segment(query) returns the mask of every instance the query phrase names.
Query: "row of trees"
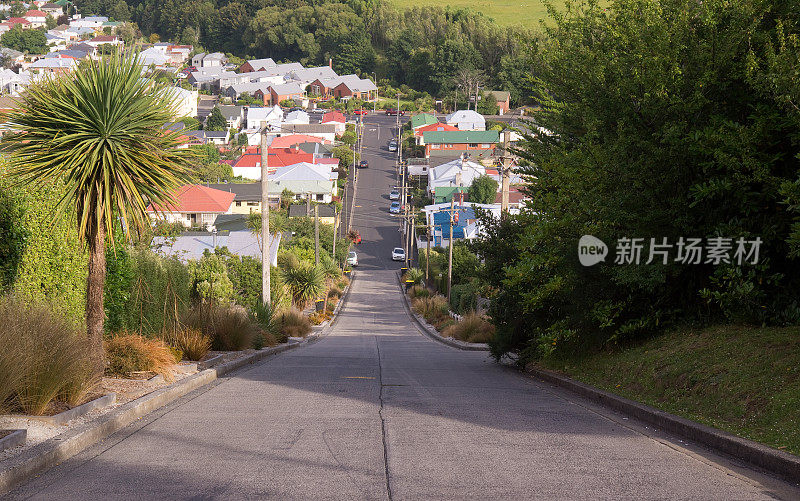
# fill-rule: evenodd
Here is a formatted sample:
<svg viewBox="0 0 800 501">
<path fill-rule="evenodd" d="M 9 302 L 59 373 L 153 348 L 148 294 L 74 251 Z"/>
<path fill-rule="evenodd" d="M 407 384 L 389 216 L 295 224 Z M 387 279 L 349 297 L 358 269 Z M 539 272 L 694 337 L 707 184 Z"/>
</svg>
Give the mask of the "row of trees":
<svg viewBox="0 0 800 501">
<path fill-rule="evenodd" d="M 516 353 L 524 358 L 545 356 L 554 350 L 603 345 L 645 335 L 675 322 L 743 322 L 797 325 L 800 321 L 800 269 L 796 260 L 800 250 L 800 77 L 800 5 L 778 0 L 616 0 L 607 11 L 593 1 L 565 15 L 555 15 L 546 36 L 533 46 L 532 74 L 536 75 L 535 97 L 543 106 L 534 116 L 536 123 L 554 134 L 528 138 L 520 150 L 530 182 L 531 212 L 499 222 L 484 220 L 489 234 L 473 246 L 485 261 L 483 281 L 494 292 L 491 313 L 497 327 L 494 354 Z M 660 256 L 647 265 L 650 238 L 674 244 L 689 237 L 731 238 L 730 261 L 686 264 L 677 260 L 677 247 L 665 264 Z M 605 262 L 587 268 L 578 262 L 578 240 L 583 235 L 595 235 L 611 247 Z M 613 264 L 620 238 L 644 238 L 641 264 Z M 758 264 L 738 264 L 734 258 L 736 239 L 762 239 Z"/>
<path fill-rule="evenodd" d="M 103 14 L 122 20 L 133 20 L 145 35 L 156 34 L 163 40 L 173 40 L 243 57 L 271 57 L 276 60 L 298 61 L 306 65 L 325 64 L 333 58 L 334 68 L 341 74 L 357 72 L 365 75 L 374 72 L 378 78 L 387 78 L 436 95 L 444 95 L 457 90 L 457 72 L 465 70 L 481 71 L 483 85 L 511 91 L 513 101 L 519 103 L 529 96 L 525 64 L 525 48 L 533 35 L 523 28 L 498 26 L 491 19 L 471 10 L 436 7 L 416 7 L 400 10 L 386 0 L 355 0 L 315 2 L 304 0 L 266 2 L 262 0 L 127 0 L 77 0 L 76 5 L 81 12 Z"/>
</svg>

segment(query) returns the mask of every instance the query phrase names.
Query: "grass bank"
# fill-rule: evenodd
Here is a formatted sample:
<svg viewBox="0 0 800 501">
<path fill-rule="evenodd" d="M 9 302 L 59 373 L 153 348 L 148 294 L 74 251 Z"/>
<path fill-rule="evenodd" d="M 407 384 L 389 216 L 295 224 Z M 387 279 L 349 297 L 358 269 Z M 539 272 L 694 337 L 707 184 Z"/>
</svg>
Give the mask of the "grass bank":
<svg viewBox="0 0 800 501">
<path fill-rule="evenodd" d="M 522 2 L 509 0 L 448 0 L 444 2 L 438 2 L 430 0 L 410 0 L 403 2 L 394 1 L 395 5 L 404 8 L 429 5 L 439 6 L 446 5 L 456 8 L 468 8 L 480 12 L 493 19 L 501 26 L 520 25 L 531 28 L 538 26 L 538 21 L 547 17 L 546 5 L 540 0 L 523 0 Z M 552 3 L 559 8 L 563 7 L 563 0 L 556 0 Z"/>
<path fill-rule="evenodd" d="M 703 329 L 682 329 L 673 331 L 638 345 L 612 351 L 578 356 L 555 358 L 540 362 L 541 366 L 614 393 L 800 456 L 800 328 L 759 328 L 740 326 L 716 326 Z"/>
</svg>

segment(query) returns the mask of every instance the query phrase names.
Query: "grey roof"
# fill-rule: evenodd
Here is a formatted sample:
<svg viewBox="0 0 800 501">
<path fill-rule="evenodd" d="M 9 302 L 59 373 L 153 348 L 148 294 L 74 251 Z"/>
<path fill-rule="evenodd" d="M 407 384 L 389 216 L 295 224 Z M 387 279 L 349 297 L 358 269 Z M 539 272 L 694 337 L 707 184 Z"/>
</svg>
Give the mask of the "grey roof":
<svg viewBox="0 0 800 501">
<path fill-rule="evenodd" d="M 365 92 L 377 90 L 377 88 L 371 80 L 367 79 L 363 79 L 356 75 L 352 74 L 339 77 L 340 81 L 333 86 L 337 86 L 343 83 L 353 92 Z"/>
<path fill-rule="evenodd" d="M 293 204 L 289 206 L 288 217 L 304 217 L 308 216 L 307 211 L 307 204 Z M 335 217 L 335 210 L 333 205 L 329 204 L 318 204 L 319 217 Z M 312 204 L 310 208 L 310 216 L 314 217 L 314 205 Z"/>
<path fill-rule="evenodd" d="M 218 214 L 214 222 L 214 225 L 218 231 L 238 231 L 249 230 L 247 227 L 247 216 L 243 214 Z"/>
<path fill-rule="evenodd" d="M 261 183 L 222 183 L 220 184 L 208 184 L 207 187 L 223 191 L 234 193 L 235 195 L 234 201 L 261 201 Z"/>
<path fill-rule="evenodd" d="M 88 57 L 88 53 L 83 51 L 71 49 L 65 49 L 58 51 L 49 53 L 44 56 L 44 58 L 56 58 L 66 56 L 81 59 Z"/>
<path fill-rule="evenodd" d="M 275 61 L 271 58 L 267 58 L 263 59 L 256 59 L 247 61 L 253 69 L 257 71 L 261 68 L 272 68 L 276 66 Z"/>
<path fill-rule="evenodd" d="M 289 83 L 276 85 L 270 85 L 270 89 L 278 95 L 304 94 L 304 88 L 294 81 Z"/>
<path fill-rule="evenodd" d="M 316 154 L 319 156 L 329 156 L 332 154 L 332 150 L 331 146 L 322 144 L 317 142 L 304 142 L 296 144 L 298 148 L 306 153 Z"/>
<path fill-rule="evenodd" d="M 235 105 L 217 105 L 221 113 L 226 120 L 229 120 L 236 117 L 243 117 L 243 107 Z"/>
<path fill-rule="evenodd" d="M 159 252 L 168 256 L 176 256 L 182 261 L 202 258 L 204 249 L 213 252 L 215 243 L 218 248 L 227 247 L 232 254 L 239 256 L 248 256 L 260 258 L 261 254 L 256 236 L 246 230 L 237 230 L 233 231 L 218 231 L 216 236 L 210 232 L 186 232 L 174 238 L 174 243 L 167 237 L 154 237 L 151 246 Z M 277 266 L 277 253 L 281 238 L 281 233 L 270 236 L 270 260 L 274 266 Z"/>
</svg>

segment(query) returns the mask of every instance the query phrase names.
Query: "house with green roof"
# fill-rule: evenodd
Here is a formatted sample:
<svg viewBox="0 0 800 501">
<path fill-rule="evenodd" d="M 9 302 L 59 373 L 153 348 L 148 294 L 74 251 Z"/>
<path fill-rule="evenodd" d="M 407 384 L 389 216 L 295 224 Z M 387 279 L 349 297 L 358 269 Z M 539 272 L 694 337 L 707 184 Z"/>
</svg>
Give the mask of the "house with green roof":
<svg viewBox="0 0 800 501">
<path fill-rule="evenodd" d="M 427 131 L 423 133 L 423 142 L 425 146 L 425 157 L 438 156 L 457 156 L 464 153 L 476 156 L 493 156 L 500 138 L 498 130 L 480 131 L 468 130 L 466 131 Z"/>
<path fill-rule="evenodd" d="M 411 117 L 411 127 L 413 131 L 421 127 L 428 125 L 439 123 L 438 119 L 432 114 L 428 113 L 421 113 Z"/>
</svg>

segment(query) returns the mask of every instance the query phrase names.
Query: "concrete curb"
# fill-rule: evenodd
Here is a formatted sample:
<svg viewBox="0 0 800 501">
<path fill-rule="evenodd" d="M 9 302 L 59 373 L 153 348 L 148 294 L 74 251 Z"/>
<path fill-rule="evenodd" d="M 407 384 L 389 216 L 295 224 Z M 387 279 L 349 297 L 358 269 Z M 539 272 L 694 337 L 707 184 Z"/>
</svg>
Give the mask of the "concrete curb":
<svg viewBox="0 0 800 501">
<path fill-rule="evenodd" d="M 665 431 L 678 435 L 754 465 L 793 482 L 797 482 L 800 477 L 800 457 L 767 446 L 657 409 L 610 393 L 553 372 L 537 368 L 530 365 L 524 369 L 530 374 L 555 385 L 564 388 L 590 400 L 653 425 Z"/>
<path fill-rule="evenodd" d="M 489 351 L 489 346 L 485 343 L 470 343 L 442 336 L 438 332 L 434 327 L 427 323 L 425 319 L 412 310 L 409 300 L 403 289 L 400 275 L 398 272 L 397 277 L 401 295 L 404 301 L 404 306 L 407 312 L 414 320 L 426 335 L 432 339 L 446 345 L 466 351 Z"/>
<path fill-rule="evenodd" d="M 13 432 L 1 439 L 0 440 L 0 451 L 18 446 L 24 444 L 26 440 L 27 436 L 27 429 L 18 429 L 16 430 L 9 430 Z M 5 431 L 10 431 L 8 430 L 2 430 Z"/>
<path fill-rule="evenodd" d="M 117 394 L 110 393 L 55 415 L 51 416 L 22 415 L 14 416 L 18 418 L 47 423 L 53 425 L 63 425 L 74 419 L 84 416 L 93 410 L 108 407 L 116 402 Z"/>
</svg>

